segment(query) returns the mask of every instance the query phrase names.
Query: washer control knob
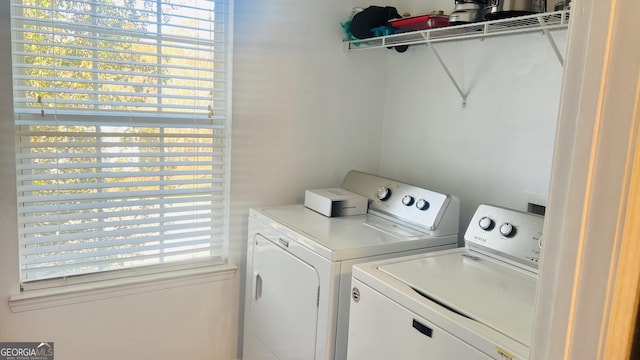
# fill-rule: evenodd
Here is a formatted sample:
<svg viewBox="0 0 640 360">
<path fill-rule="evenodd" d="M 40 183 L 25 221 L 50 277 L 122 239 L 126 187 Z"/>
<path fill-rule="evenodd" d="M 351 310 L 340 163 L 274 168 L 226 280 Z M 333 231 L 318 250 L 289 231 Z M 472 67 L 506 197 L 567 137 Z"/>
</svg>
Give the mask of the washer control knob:
<svg viewBox="0 0 640 360">
<path fill-rule="evenodd" d="M 402 202 L 405 206 L 409 206 L 413 205 L 414 201 L 414 198 L 410 195 L 405 195 L 402 200 Z"/>
<path fill-rule="evenodd" d="M 483 230 L 488 231 L 492 230 L 495 225 L 495 222 L 490 218 L 486 216 L 484 217 L 482 217 L 479 221 L 479 227 Z"/>
<path fill-rule="evenodd" d="M 500 227 L 500 232 L 503 236 L 507 237 L 511 237 L 514 235 L 515 235 L 516 230 L 514 226 L 512 224 L 508 223 L 503 223 Z"/>
<path fill-rule="evenodd" d="M 383 186 L 378 189 L 377 194 L 378 199 L 382 200 L 380 201 L 385 201 L 389 199 L 390 198 L 392 193 L 391 189 L 386 186 Z"/>
<path fill-rule="evenodd" d="M 420 199 L 416 202 L 416 206 L 418 209 L 423 211 L 428 209 L 430 205 L 429 202 L 424 199 Z"/>
</svg>

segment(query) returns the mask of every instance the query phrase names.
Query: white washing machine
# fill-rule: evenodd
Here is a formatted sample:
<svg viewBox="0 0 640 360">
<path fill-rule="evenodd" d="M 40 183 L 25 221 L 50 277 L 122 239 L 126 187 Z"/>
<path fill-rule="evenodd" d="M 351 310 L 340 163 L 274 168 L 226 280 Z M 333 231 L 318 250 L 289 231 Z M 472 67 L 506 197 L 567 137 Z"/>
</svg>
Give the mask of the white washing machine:
<svg viewBox="0 0 640 360">
<path fill-rule="evenodd" d="M 504 360 L 529 359 L 529 348 L 532 331 L 543 220 L 542 216 L 481 204 L 475 213 L 465 234 L 466 247 L 456 249 L 366 263 L 356 265 L 353 270 L 348 352 L 348 360 L 424 359 L 437 360 L 466 359 L 499 359 Z"/>
<path fill-rule="evenodd" d="M 351 171 L 346 176 L 340 187 L 369 198 L 367 214 L 338 217 L 327 217 L 301 205 L 294 205 L 250 210 L 246 272 L 243 353 L 243 360 L 266 359 L 293 360 L 346 359 L 351 275 L 352 266 L 360 262 L 438 250 L 456 248 L 458 242 L 459 200 L 455 197 L 361 172 Z"/>
</svg>

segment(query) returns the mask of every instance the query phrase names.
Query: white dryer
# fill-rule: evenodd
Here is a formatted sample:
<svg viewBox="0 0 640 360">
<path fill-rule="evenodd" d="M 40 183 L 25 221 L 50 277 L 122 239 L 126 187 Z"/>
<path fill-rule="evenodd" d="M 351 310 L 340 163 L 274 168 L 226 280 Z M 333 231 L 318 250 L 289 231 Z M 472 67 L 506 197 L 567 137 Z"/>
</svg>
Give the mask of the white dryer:
<svg viewBox="0 0 640 360">
<path fill-rule="evenodd" d="M 294 205 L 250 210 L 246 272 L 243 353 L 243 360 L 265 359 L 294 360 L 346 359 L 348 318 L 350 297 L 351 269 L 354 264 L 392 257 L 456 248 L 458 241 L 459 201 L 456 197 L 361 172 L 351 171 L 346 176 L 340 187 L 369 198 L 368 214 L 337 217 L 326 217 L 301 205 Z"/>
<path fill-rule="evenodd" d="M 528 359 L 532 331 L 543 220 L 542 216 L 481 204 L 473 217 L 464 237 L 467 246 L 462 248 L 355 265 L 353 271 L 348 352 L 348 360 L 424 359 L 440 360 L 461 359 L 498 359 L 503 360 Z"/>
</svg>

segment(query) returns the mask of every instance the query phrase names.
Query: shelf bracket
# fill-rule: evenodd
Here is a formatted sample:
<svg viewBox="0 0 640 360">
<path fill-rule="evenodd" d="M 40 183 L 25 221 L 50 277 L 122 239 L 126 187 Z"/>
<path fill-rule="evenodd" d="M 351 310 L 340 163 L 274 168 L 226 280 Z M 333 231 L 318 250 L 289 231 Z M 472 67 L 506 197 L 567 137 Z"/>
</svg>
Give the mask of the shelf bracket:
<svg viewBox="0 0 640 360">
<path fill-rule="evenodd" d="M 562 55 L 559 49 L 548 28 L 545 27 L 545 23 L 541 17 L 539 17 L 538 20 L 542 28 L 543 33 L 544 33 L 548 40 L 561 66 L 564 66 L 564 60 Z"/>
<path fill-rule="evenodd" d="M 467 102 L 467 96 L 468 94 L 463 91 L 460 85 L 456 80 L 444 62 L 440 56 L 433 43 L 427 45 L 432 51 L 440 64 L 455 87 L 462 99 L 462 108 L 466 108 Z"/>
</svg>

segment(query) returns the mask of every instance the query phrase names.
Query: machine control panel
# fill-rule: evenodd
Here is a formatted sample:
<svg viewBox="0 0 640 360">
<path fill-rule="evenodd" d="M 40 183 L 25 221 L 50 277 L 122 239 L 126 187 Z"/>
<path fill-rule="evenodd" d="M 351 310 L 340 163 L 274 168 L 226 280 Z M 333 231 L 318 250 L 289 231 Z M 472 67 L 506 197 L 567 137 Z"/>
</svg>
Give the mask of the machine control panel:
<svg viewBox="0 0 640 360">
<path fill-rule="evenodd" d="M 544 216 L 484 204 L 479 206 L 471 220 L 464 237 L 466 244 L 469 248 L 488 253 L 536 269 L 538 268 L 540 253 L 540 242 L 543 232 Z"/>
<path fill-rule="evenodd" d="M 350 171 L 341 184 L 341 188 L 364 196 L 369 199 L 368 207 L 370 212 L 388 217 L 405 225 L 437 235 L 445 235 L 455 233 L 459 220 L 459 200 L 454 196 L 440 193 L 416 186 L 389 179 L 355 171 Z"/>
</svg>

